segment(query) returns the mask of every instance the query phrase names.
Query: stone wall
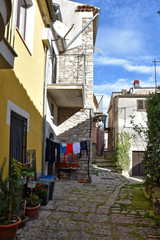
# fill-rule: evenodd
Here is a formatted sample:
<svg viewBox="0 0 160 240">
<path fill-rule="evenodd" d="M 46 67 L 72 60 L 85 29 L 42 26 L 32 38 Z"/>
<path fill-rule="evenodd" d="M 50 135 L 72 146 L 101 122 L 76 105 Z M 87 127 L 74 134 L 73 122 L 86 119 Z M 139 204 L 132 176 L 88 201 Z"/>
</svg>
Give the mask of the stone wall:
<svg viewBox="0 0 160 240">
<path fill-rule="evenodd" d="M 59 83 L 72 84 L 84 84 L 84 109 L 70 108 L 58 108 L 58 135 L 57 137 L 59 142 L 67 142 L 69 143 L 85 141 L 87 140 L 88 144 L 88 148 L 90 147 L 90 151 L 89 155 L 86 155 L 86 151 L 82 152 L 81 158 L 79 158 L 79 154 L 74 156 L 74 161 L 79 163 L 79 167 L 77 171 L 71 171 L 71 178 L 81 178 L 88 179 L 88 160 L 89 162 L 89 171 L 92 176 L 92 145 L 91 141 L 92 137 L 92 121 L 91 117 L 93 106 L 93 27 L 92 22 L 87 29 L 82 33 L 82 45 L 76 48 L 70 49 L 64 54 L 60 56 L 59 81 Z M 83 19 L 83 27 L 91 19 Z M 68 157 L 68 161 L 71 160 L 71 156 L 66 156 Z"/>
</svg>

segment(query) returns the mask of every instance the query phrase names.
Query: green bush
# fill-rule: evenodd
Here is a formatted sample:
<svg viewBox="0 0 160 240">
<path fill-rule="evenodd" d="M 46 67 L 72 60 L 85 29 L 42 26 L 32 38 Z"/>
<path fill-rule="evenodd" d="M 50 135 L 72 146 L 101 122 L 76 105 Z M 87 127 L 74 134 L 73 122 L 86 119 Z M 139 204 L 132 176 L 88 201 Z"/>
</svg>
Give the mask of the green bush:
<svg viewBox="0 0 160 240">
<path fill-rule="evenodd" d="M 117 142 L 115 152 L 115 160 L 117 168 L 121 170 L 129 170 L 130 162 L 129 152 L 130 148 L 130 141 L 131 137 L 129 133 L 123 132 L 117 135 Z"/>
<path fill-rule="evenodd" d="M 155 182 L 159 184 L 160 184 L 160 93 L 156 92 L 157 93 L 150 94 L 150 95 L 147 100 L 147 115 L 148 119 L 147 126 L 148 126 L 147 135 L 148 140 L 147 149 L 145 156 L 145 164 L 146 182 Z"/>
</svg>

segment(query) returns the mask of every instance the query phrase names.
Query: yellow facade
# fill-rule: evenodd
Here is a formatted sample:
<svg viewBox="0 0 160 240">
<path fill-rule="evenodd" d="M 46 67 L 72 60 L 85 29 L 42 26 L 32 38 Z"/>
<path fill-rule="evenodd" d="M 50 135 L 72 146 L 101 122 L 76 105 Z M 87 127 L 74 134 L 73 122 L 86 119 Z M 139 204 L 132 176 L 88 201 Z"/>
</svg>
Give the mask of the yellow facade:
<svg viewBox="0 0 160 240">
<path fill-rule="evenodd" d="M 27 150 L 29 149 L 36 150 L 36 159 L 37 171 L 42 171 L 42 144 L 43 122 L 43 91 L 45 71 L 45 50 L 42 41 L 42 33 L 44 26 L 43 20 L 36 1 L 34 3 L 35 11 L 33 25 L 34 23 L 33 50 L 31 54 L 17 28 L 15 34 L 15 44 L 14 49 L 18 56 L 15 58 L 14 69 L 0 69 L 0 150 L 0 166 L 6 156 L 7 158 L 7 163 L 5 169 L 5 175 L 7 176 L 9 168 L 9 159 L 10 137 L 10 124 L 7 123 L 7 118 L 8 100 L 29 114 L 29 128 L 27 132 Z"/>
</svg>

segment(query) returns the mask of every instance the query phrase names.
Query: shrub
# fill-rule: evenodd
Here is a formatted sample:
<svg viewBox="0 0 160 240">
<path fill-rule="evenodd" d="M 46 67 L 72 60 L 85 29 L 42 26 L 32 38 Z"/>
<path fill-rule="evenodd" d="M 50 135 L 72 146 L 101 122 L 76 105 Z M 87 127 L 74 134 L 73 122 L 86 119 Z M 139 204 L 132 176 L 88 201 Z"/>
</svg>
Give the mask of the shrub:
<svg viewBox="0 0 160 240">
<path fill-rule="evenodd" d="M 117 142 L 115 152 L 115 160 L 117 168 L 121 170 L 129 170 L 130 162 L 129 152 L 130 148 L 130 141 L 131 137 L 129 133 L 123 132 L 121 132 L 121 133 L 117 135 Z"/>
</svg>

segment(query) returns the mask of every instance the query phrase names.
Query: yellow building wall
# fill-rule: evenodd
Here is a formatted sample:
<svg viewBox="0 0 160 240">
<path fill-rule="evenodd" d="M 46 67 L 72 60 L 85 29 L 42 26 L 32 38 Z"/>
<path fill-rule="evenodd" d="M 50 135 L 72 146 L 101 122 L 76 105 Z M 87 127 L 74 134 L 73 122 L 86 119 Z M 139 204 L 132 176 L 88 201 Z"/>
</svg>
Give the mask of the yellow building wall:
<svg viewBox="0 0 160 240">
<path fill-rule="evenodd" d="M 7 163 L 5 169 L 5 175 L 9 174 L 8 173 L 9 167 L 9 153 L 10 131 L 10 125 L 7 125 L 6 121 L 7 119 L 7 103 L 8 99 L 28 113 L 29 113 L 30 117 L 29 124 L 29 130 L 27 133 L 27 149 L 36 149 L 36 157 L 37 171 L 40 171 L 42 168 L 42 140 L 43 118 L 43 88 L 44 84 L 45 64 L 45 50 L 43 46 L 42 39 L 42 31 L 44 27 L 44 24 L 37 5 L 35 0 L 35 18 L 34 25 L 35 23 L 34 32 L 33 55 L 29 52 L 25 44 L 17 30 L 16 29 L 15 42 L 15 50 L 18 56 L 15 60 L 14 69 L 12 70 L 0 70 L 0 150 L 0 166 L 6 156 L 7 158 Z"/>
</svg>

